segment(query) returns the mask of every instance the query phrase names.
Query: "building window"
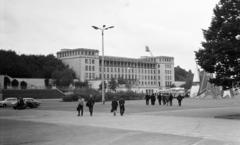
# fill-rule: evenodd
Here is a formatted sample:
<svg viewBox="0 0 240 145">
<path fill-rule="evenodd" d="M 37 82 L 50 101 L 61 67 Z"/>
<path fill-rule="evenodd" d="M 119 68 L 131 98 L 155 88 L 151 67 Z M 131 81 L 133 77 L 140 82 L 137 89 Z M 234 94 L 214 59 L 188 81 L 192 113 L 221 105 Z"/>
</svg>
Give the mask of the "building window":
<svg viewBox="0 0 240 145">
<path fill-rule="evenodd" d="M 93 65 L 92 67 L 92 71 L 95 71 L 95 67 Z"/>
<path fill-rule="evenodd" d="M 88 59 L 85 59 L 85 63 L 87 64 L 88 63 Z"/>
<path fill-rule="evenodd" d="M 94 58 L 92 61 L 92 64 L 96 63 L 95 62 Z"/>
<path fill-rule="evenodd" d="M 89 73 L 89 79 L 91 79 L 91 73 Z"/>
<path fill-rule="evenodd" d="M 88 66 L 86 64 L 85 69 L 87 72 L 88 70 Z"/>
</svg>

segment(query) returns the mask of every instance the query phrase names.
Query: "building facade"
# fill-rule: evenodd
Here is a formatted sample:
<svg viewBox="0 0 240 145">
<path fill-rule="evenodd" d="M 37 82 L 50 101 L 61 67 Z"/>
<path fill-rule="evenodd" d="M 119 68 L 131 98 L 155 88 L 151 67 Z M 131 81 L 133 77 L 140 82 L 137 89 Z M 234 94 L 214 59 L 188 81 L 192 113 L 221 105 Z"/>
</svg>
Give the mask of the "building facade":
<svg viewBox="0 0 240 145">
<path fill-rule="evenodd" d="M 103 77 L 108 81 L 112 78 L 119 80 L 121 79 L 127 81 L 132 87 L 134 89 L 138 91 L 143 92 L 156 90 L 162 88 L 167 88 L 174 84 L 174 58 L 165 56 L 146 57 L 136 58 L 130 58 L 110 56 L 104 56 L 104 62 L 102 62 L 102 56 L 100 56 L 98 50 L 88 49 L 78 48 L 80 49 L 62 49 L 61 51 L 57 52 L 57 56 L 63 63 L 67 65 L 75 71 L 77 77 L 81 82 L 86 80 L 90 81 L 95 80 L 99 80 Z M 104 63 L 104 74 L 102 77 L 101 70 L 101 64 Z"/>
</svg>

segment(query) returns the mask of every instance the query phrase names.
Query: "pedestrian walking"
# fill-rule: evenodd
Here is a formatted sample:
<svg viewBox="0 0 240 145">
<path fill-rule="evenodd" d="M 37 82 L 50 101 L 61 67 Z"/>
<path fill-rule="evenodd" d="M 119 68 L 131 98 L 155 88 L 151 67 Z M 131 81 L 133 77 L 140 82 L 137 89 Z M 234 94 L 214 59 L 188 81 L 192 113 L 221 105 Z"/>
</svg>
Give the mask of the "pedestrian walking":
<svg viewBox="0 0 240 145">
<path fill-rule="evenodd" d="M 89 98 L 86 104 L 86 105 L 89 109 L 90 115 L 91 117 L 93 113 L 93 107 L 95 103 L 94 99 L 93 98 L 91 93 L 89 97 Z"/>
<path fill-rule="evenodd" d="M 154 92 L 151 96 L 151 105 L 155 105 L 156 98 L 154 94 Z"/>
<path fill-rule="evenodd" d="M 183 97 L 180 93 L 177 97 L 179 107 L 180 106 L 181 106 L 182 101 Z"/>
<path fill-rule="evenodd" d="M 169 99 L 170 106 L 172 106 L 173 96 L 170 92 Z"/>
<path fill-rule="evenodd" d="M 162 96 L 160 92 L 157 97 L 159 105 L 161 105 L 162 100 Z"/>
<path fill-rule="evenodd" d="M 145 96 L 146 104 L 147 105 L 149 105 L 150 95 L 146 94 Z"/>
<path fill-rule="evenodd" d="M 163 105 L 166 105 L 166 94 L 164 94 L 166 93 L 162 94 L 162 99 Z"/>
<path fill-rule="evenodd" d="M 122 117 L 125 111 L 125 101 L 123 97 L 121 97 L 119 101 L 120 113 L 120 114 Z"/>
<path fill-rule="evenodd" d="M 112 113 L 113 111 L 113 115 L 116 116 L 117 109 L 118 105 L 117 99 L 115 98 L 113 98 L 111 106 L 112 106 L 111 111 Z"/>
<path fill-rule="evenodd" d="M 169 98 L 170 98 L 169 94 L 166 94 L 165 97 L 165 102 L 168 107 L 169 104 Z"/>
<path fill-rule="evenodd" d="M 78 100 L 77 110 L 78 112 L 78 116 L 81 116 L 79 115 L 83 116 L 84 102 L 84 98 L 81 98 L 81 96 Z"/>
</svg>

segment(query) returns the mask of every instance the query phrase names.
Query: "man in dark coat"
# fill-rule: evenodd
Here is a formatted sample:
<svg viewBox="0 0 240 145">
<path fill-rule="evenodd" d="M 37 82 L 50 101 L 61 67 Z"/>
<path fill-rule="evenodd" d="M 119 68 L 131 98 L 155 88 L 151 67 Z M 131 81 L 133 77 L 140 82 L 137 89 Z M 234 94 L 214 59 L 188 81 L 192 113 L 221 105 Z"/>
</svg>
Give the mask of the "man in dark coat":
<svg viewBox="0 0 240 145">
<path fill-rule="evenodd" d="M 165 96 L 165 102 L 168 107 L 169 104 L 169 99 L 170 97 L 168 93 L 166 93 Z"/>
<path fill-rule="evenodd" d="M 18 100 L 16 104 L 16 105 L 13 106 L 14 109 L 26 109 L 27 105 L 24 101 L 22 97 L 21 97 L 19 98 L 18 99 Z"/>
<path fill-rule="evenodd" d="M 183 97 L 180 93 L 177 97 L 179 107 L 180 105 L 181 107 L 181 104 Z"/>
<path fill-rule="evenodd" d="M 172 106 L 173 96 L 170 92 L 169 99 L 170 106 Z"/>
<path fill-rule="evenodd" d="M 151 96 L 151 105 L 155 105 L 156 98 L 154 94 L 154 92 Z"/>
<path fill-rule="evenodd" d="M 145 97 L 146 103 L 146 105 L 150 105 L 149 104 L 150 97 L 147 93 Z"/>
<path fill-rule="evenodd" d="M 159 104 L 160 106 L 162 101 L 162 96 L 160 92 L 157 97 Z"/>
<path fill-rule="evenodd" d="M 95 102 L 91 94 L 90 95 L 90 96 L 86 104 L 86 105 L 89 109 L 90 115 L 91 117 L 93 113 L 93 107 Z"/>
<path fill-rule="evenodd" d="M 112 113 L 113 111 L 113 115 L 116 116 L 117 109 L 118 105 L 117 99 L 115 98 L 113 98 L 111 106 L 112 106 L 111 111 Z"/>
<path fill-rule="evenodd" d="M 166 105 L 166 94 L 164 92 L 162 95 L 162 99 L 163 105 Z"/>
<path fill-rule="evenodd" d="M 122 96 L 119 101 L 120 113 L 120 114 L 122 117 L 125 111 L 125 101 Z"/>
</svg>

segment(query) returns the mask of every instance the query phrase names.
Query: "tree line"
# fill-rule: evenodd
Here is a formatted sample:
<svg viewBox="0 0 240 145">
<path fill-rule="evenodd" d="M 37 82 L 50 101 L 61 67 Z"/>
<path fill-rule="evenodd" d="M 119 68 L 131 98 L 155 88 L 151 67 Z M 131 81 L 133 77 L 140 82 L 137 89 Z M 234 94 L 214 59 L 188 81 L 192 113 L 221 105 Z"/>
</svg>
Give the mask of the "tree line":
<svg viewBox="0 0 240 145">
<path fill-rule="evenodd" d="M 55 80 L 55 85 L 68 86 L 71 82 L 72 84 L 74 77 L 75 79 L 75 75 L 74 71 L 67 66 L 63 64 L 61 60 L 57 59 L 54 55 L 51 54 L 46 56 L 42 55 L 23 55 L 25 54 L 19 55 L 15 53 L 17 52 L 10 50 L 0 50 L 0 74 L 5 75 L 9 75 L 10 77 L 17 78 L 42 78 L 49 79 L 51 78 Z M 47 82 L 49 81 L 44 81 Z"/>
</svg>

